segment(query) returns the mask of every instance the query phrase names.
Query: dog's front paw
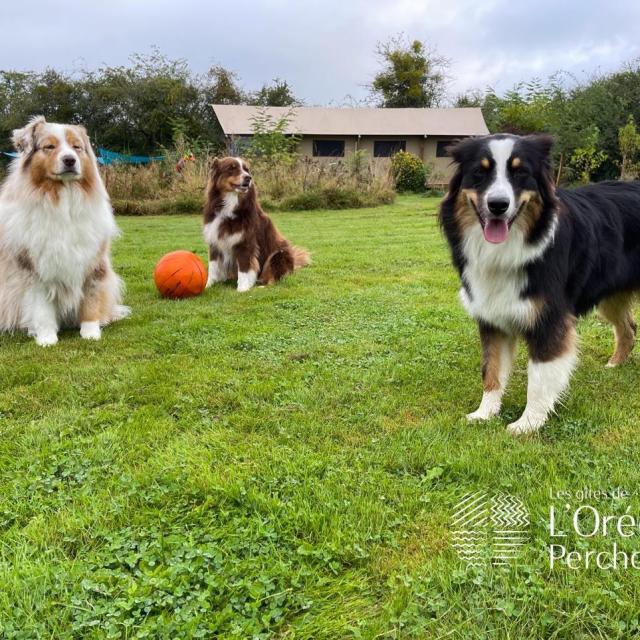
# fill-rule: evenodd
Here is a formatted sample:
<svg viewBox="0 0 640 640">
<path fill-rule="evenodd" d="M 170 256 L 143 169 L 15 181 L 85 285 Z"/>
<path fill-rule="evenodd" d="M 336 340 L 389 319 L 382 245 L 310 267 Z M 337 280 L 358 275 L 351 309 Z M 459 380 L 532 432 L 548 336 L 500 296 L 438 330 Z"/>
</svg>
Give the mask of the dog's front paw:
<svg viewBox="0 0 640 640">
<path fill-rule="evenodd" d="M 47 347 L 55 345 L 58 341 L 58 337 L 56 331 L 43 331 L 36 334 L 35 337 L 36 344 L 42 347 Z"/>
<path fill-rule="evenodd" d="M 252 271 L 246 272 L 241 272 L 241 270 L 238 274 L 237 287 L 237 292 L 245 292 L 249 290 L 256 284 L 257 276 L 256 272 Z"/>
<path fill-rule="evenodd" d="M 475 412 L 470 413 L 466 416 L 468 421 L 486 421 L 500 413 L 502 393 L 499 391 L 484 391 L 481 402 L 478 408 Z"/>
<path fill-rule="evenodd" d="M 241 284 L 239 283 L 237 287 L 237 292 L 245 292 L 249 291 L 252 287 L 253 285 L 245 283 Z"/>
<path fill-rule="evenodd" d="M 94 340 L 101 340 L 101 330 L 99 322 L 93 321 L 95 322 L 82 322 L 80 329 L 80 335 L 83 339 Z"/>
<path fill-rule="evenodd" d="M 498 414 L 498 411 L 492 412 L 487 411 L 479 409 L 475 411 L 466 415 L 466 419 L 470 422 L 477 421 L 485 421 L 490 419 Z"/>
<path fill-rule="evenodd" d="M 529 415 L 525 412 L 518 420 L 508 425 L 507 432 L 513 435 L 523 435 L 537 432 L 544 424 L 546 420 L 544 417 Z"/>
</svg>

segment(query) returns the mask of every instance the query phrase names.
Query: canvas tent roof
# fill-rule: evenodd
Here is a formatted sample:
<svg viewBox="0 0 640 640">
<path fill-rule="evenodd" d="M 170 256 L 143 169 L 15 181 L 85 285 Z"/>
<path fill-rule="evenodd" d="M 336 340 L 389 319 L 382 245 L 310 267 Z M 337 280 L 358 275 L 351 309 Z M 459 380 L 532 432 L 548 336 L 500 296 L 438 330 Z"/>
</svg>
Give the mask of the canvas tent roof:
<svg viewBox="0 0 640 640">
<path fill-rule="evenodd" d="M 252 120 L 262 109 L 276 120 L 290 112 L 292 117 L 286 133 L 306 135 L 334 135 L 338 136 L 361 135 L 400 136 L 420 135 L 435 136 L 467 136 L 488 134 L 488 130 L 481 112 L 479 108 L 339 108 L 311 107 L 260 107 L 240 105 L 212 105 L 225 135 L 250 135 L 253 130 Z"/>
</svg>

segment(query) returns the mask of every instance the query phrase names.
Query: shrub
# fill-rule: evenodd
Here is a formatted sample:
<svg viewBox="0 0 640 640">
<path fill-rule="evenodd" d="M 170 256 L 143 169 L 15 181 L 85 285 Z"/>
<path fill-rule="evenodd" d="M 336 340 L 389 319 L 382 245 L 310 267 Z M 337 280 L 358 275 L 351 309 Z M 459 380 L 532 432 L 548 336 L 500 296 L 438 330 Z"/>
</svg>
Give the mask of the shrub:
<svg viewBox="0 0 640 640">
<path fill-rule="evenodd" d="M 111 200 L 115 215 L 128 216 L 174 215 L 181 215 L 199 213 L 202 211 L 204 204 L 204 193 L 165 198 L 137 200 L 133 199 L 117 199 Z"/>
<path fill-rule="evenodd" d="M 297 195 L 287 198 L 280 203 L 280 207 L 287 210 L 311 210 L 324 208 L 324 201 L 322 195 L 316 191 L 307 191 Z M 279 208 L 277 204 L 275 208 Z"/>
<path fill-rule="evenodd" d="M 427 173 L 426 168 L 420 158 L 410 153 L 404 151 L 400 151 L 392 157 L 391 164 L 391 171 L 398 191 L 422 192 L 426 189 Z"/>
</svg>

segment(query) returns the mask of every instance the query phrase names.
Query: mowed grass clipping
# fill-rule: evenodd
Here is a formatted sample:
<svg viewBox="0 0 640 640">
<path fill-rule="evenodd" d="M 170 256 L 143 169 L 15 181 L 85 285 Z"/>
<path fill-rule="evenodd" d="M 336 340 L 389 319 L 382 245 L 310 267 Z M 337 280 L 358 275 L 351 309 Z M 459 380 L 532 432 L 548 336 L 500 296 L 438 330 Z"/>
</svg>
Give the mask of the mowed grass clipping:
<svg viewBox="0 0 640 640">
<path fill-rule="evenodd" d="M 354 211 L 274 214 L 281 231 L 313 253 L 313 264 L 280 284 L 239 295 L 231 284 L 216 286 L 198 298 L 178 302 L 159 299 L 152 281 L 153 264 L 166 252 L 187 248 L 206 258 L 198 216 L 119 219 L 124 236 L 114 246 L 114 265 L 125 281 L 133 317 L 106 329 L 101 343 L 82 341 L 76 332 L 64 332 L 57 347 L 44 350 L 23 336 L 0 336 L 0 638 L 480 638 L 628 638 L 637 636 L 640 582 L 632 571 L 550 569 L 547 559 L 549 491 L 621 486 L 634 493 L 640 476 L 637 436 L 640 407 L 638 355 L 617 370 L 603 368 L 612 349 L 612 330 L 594 316 L 580 323 L 582 357 L 565 404 L 538 437 L 516 440 L 504 431 L 525 405 L 526 357 L 522 349 L 501 417 L 484 424 L 467 424 L 463 415 L 476 408 L 481 395 L 480 352 L 475 325 L 457 304 L 458 282 L 436 220 L 437 199 L 402 197 L 392 206 Z M 467 567 L 452 550 L 450 513 L 463 493 L 501 491 L 517 495 L 531 512 L 530 538 L 517 563 L 505 568 Z M 634 494 L 624 506 L 639 514 L 640 502 Z M 604 512 L 618 512 L 607 502 Z"/>
</svg>

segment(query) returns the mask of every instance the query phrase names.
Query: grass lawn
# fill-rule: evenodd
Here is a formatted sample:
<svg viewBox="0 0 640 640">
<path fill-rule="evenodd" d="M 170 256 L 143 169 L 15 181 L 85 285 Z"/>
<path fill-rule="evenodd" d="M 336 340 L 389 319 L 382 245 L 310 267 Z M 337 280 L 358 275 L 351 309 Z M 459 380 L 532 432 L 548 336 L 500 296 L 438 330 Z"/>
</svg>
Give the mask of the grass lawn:
<svg viewBox="0 0 640 640">
<path fill-rule="evenodd" d="M 0 638 L 366 638 L 632 638 L 640 634 L 638 571 L 548 566 L 549 512 L 552 491 L 622 487 L 633 494 L 639 483 L 640 356 L 617 370 L 603 368 L 614 344 L 610 327 L 594 317 L 580 323 L 582 355 L 567 401 L 539 436 L 514 440 L 504 429 L 524 408 L 526 359 L 522 348 L 502 416 L 485 424 L 467 424 L 463 415 L 477 407 L 481 394 L 479 346 L 475 326 L 457 303 L 458 283 L 434 215 L 438 200 L 404 196 L 391 206 L 358 211 L 285 213 L 272 216 L 288 238 L 312 250 L 314 264 L 279 285 L 239 295 L 231 285 L 218 285 L 199 298 L 175 303 L 157 298 L 151 278 L 154 263 L 165 252 L 184 247 L 205 256 L 198 217 L 120 218 L 123 237 L 115 244 L 115 267 L 126 281 L 133 317 L 106 329 L 100 343 L 83 342 L 75 332 L 64 332 L 58 345 L 45 351 L 23 336 L 0 336 Z M 451 511 L 464 493 L 505 491 L 519 497 L 530 511 L 529 539 L 517 561 L 506 567 L 468 567 L 451 548 Z M 580 550 L 607 549 L 613 540 L 633 550 L 638 531 L 631 538 L 569 535 L 564 544 Z M 640 499 L 633 495 L 623 501 L 587 500 L 605 514 L 640 513 Z"/>
</svg>

